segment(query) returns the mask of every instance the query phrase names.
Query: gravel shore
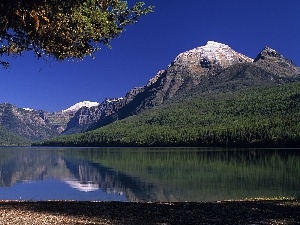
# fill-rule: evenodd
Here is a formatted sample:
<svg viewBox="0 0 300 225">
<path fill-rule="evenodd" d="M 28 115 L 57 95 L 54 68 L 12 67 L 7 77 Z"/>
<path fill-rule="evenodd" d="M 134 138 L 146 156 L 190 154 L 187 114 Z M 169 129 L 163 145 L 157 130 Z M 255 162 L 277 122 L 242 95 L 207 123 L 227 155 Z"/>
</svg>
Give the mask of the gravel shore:
<svg viewBox="0 0 300 225">
<path fill-rule="evenodd" d="M 11 225 L 19 225 L 65 224 L 130 224 L 134 225 L 141 224 L 203 224 L 283 224 L 300 224 L 300 202 L 288 200 L 278 200 L 274 201 L 232 201 L 199 203 L 143 203 L 121 202 L 95 202 L 61 201 L 28 202 L 10 201 L 0 201 L 0 224 Z"/>
</svg>

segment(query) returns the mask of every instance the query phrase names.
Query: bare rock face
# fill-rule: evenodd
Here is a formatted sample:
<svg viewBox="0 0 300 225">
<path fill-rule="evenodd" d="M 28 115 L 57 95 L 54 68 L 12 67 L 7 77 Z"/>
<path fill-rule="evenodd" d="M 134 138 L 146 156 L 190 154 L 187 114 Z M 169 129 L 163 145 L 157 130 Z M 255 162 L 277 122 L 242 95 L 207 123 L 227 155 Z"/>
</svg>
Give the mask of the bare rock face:
<svg viewBox="0 0 300 225">
<path fill-rule="evenodd" d="M 43 120 L 60 134 L 66 129 L 67 124 L 74 115 L 75 115 L 76 111 L 67 111 L 51 112 L 47 112 L 43 110 L 39 110 L 37 111 L 36 111 Z"/>
<path fill-rule="evenodd" d="M 132 101 L 138 94 L 144 91 L 144 87 L 136 87 L 132 89 L 126 93 L 124 100 L 123 105 L 125 105 Z"/>
<path fill-rule="evenodd" d="M 151 78 L 145 86 L 145 88 L 150 87 L 151 85 L 156 83 L 163 75 L 166 71 L 164 70 L 159 71 L 153 78 Z"/>
</svg>

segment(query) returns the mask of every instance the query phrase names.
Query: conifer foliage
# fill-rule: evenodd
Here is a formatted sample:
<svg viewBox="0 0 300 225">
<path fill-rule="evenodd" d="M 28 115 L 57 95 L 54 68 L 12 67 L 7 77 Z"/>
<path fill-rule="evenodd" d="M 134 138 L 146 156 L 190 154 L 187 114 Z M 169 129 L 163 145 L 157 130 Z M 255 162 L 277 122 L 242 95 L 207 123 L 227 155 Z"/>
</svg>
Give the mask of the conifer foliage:
<svg viewBox="0 0 300 225">
<path fill-rule="evenodd" d="M 127 1 L 113 0 L 15 0 L 0 0 L 0 56 L 6 55 L 10 56 L 19 54 L 25 51 L 33 51 L 37 57 L 47 57 L 51 56 L 59 60 L 63 60 L 69 58 L 82 58 L 88 55 L 92 55 L 95 51 L 99 49 L 99 45 L 108 45 L 112 39 L 119 36 L 127 25 L 135 23 L 141 15 L 145 15 L 153 10 L 153 6 L 145 6 L 145 2 L 137 2 L 131 7 L 128 6 Z M 1 66 L 8 66 L 8 62 L 0 60 Z"/>
</svg>

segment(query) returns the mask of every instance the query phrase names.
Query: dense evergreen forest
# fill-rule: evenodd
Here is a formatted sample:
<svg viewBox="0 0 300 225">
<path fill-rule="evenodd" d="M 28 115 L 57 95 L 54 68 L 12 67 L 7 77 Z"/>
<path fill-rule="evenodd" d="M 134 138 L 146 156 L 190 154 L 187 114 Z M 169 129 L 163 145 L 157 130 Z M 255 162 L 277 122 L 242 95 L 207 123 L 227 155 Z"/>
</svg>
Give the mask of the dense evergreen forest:
<svg viewBox="0 0 300 225">
<path fill-rule="evenodd" d="M 63 136 L 50 140 L 44 142 L 43 145 L 57 146 L 212 146 L 261 147 L 259 146 L 270 147 L 278 146 L 292 147 L 299 146 L 300 142 L 300 82 L 294 83 L 248 89 L 223 93 L 218 92 L 210 93 L 194 93 L 184 99 L 148 110 L 138 115 L 129 117 L 93 131 L 69 136 Z"/>
</svg>

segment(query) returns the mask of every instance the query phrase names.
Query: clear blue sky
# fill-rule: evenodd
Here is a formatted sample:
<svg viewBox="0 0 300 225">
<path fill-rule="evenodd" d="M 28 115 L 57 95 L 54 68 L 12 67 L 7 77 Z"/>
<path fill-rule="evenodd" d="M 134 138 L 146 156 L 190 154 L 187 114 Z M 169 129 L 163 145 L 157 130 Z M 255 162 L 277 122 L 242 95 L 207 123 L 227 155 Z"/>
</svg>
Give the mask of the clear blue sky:
<svg viewBox="0 0 300 225">
<path fill-rule="evenodd" d="M 300 66 L 300 0 L 184 0 L 145 0 L 146 4 L 155 5 L 155 12 L 141 19 L 138 23 L 127 28 L 121 37 L 112 42 L 112 49 L 108 49 L 104 46 L 96 55 L 96 59 L 86 58 L 80 62 L 59 62 L 52 60 L 47 61 L 35 59 L 31 54 L 26 54 L 20 57 L 11 59 L 12 68 L 8 70 L 0 69 L 0 103 L 8 102 L 19 107 L 28 107 L 36 109 L 43 109 L 50 112 L 62 110 L 78 102 L 86 100 L 102 102 L 107 97 L 123 97 L 127 91 L 136 86 L 142 86 L 160 70 L 165 69 L 170 62 L 180 53 L 205 44 L 209 39 L 229 45 L 235 50 L 253 58 L 267 45 L 276 50 Z M 135 1 L 131 0 L 129 4 Z"/>
</svg>

